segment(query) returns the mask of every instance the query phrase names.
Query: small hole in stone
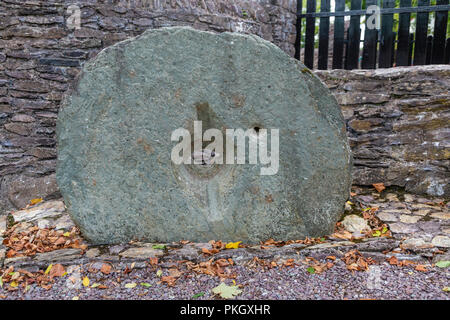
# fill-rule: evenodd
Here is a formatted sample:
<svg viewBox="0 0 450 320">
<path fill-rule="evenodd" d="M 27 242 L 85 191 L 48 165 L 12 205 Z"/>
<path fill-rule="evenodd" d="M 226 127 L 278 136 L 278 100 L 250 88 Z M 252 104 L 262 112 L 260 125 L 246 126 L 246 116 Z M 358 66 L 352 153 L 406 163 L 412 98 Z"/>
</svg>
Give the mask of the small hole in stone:
<svg viewBox="0 0 450 320">
<path fill-rule="evenodd" d="M 256 133 L 259 133 L 260 127 L 256 126 L 253 128 Z"/>
</svg>

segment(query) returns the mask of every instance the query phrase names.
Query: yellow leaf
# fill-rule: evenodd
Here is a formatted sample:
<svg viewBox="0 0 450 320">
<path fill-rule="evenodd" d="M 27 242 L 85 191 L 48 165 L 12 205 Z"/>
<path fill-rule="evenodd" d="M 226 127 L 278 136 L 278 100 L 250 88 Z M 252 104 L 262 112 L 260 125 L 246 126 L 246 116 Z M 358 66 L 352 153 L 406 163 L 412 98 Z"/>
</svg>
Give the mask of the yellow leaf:
<svg viewBox="0 0 450 320">
<path fill-rule="evenodd" d="M 450 287 L 444 287 L 443 290 L 444 291 L 446 292 L 450 292 Z"/>
<path fill-rule="evenodd" d="M 126 285 L 125 283 L 125 288 L 127 288 L 131 289 L 136 287 L 138 285 L 135 283 L 127 283 Z"/>
<path fill-rule="evenodd" d="M 63 235 L 63 236 L 68 237 L 70 236 L 70 232 L 65 232 Z"/>
<path fill-rule="evenodd" d="M 159 277 L 161 277 L 163 273 L 164 272 L 160 269 L 156 272 L 156 276 Z"/>
<path fill-rule="evenodd" d="M 45 274 L 49 274 L 49 273 L 51 270 L 53 266 L 53 264 L 50 264 L 47 269 L 46 268 Z"/>
<path fill-rule="evenodd" d="M 75 296 L 71 299 L 74 300 L 79 300 L 79 297 L 77 296 Z"/>
<path fill-rule="evenodd" d="M 226 249 L 236 249 L 240 246 L 238 245 L 243 241 L 240 241 L 236 242 L 231 242 L 226 245 Z"/>
<path fill-rule="evenodd" d="M 83 286 L 88 287 L 90 283 L 90 281 L 88 277 L 84 277 L 82 282 Z"/>
<path fill-rule="evenodd" d="M 30 204 L 33 205 L 34 205 L 43 201 L 43 199 L 41 198 L 38 198 L 30 200 Z"/>
<path fill-rule="evenodd" d="M 14 288 L 18 286 L 18 283 L 15 281 L 14 281 L 10 283 L 10 286 Z"/>
</svg>

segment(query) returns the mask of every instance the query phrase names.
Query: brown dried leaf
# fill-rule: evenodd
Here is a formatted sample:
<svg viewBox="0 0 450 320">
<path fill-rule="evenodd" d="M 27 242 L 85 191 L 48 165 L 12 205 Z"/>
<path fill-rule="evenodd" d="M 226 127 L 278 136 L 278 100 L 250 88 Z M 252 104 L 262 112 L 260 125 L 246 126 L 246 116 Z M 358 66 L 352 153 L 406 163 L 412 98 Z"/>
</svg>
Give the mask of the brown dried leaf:
<svg viewBox="0 0 450 320">
<path fill-rule="evenodd" d="M 101 268 L 100 270 L 102 273 L 107 275 L 110 274 L 112 268 L 111 265 L 107 264 L 104 263 Z"/>
<path fill-rule="evenodd" d="M 385 188 L 384 183 L 376 183 L 372 184 L 373 186 L 377 191 L 377 192 L 381 193 Z"/>
</svg>

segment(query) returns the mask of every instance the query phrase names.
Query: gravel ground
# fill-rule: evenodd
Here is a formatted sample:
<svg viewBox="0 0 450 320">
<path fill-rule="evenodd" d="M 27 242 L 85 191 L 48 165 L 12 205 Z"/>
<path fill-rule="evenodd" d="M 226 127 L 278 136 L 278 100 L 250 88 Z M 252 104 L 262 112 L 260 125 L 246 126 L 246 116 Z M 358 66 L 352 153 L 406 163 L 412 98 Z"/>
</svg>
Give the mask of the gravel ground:
<svg viewBox="0 0 450 320">
<path fill-rule="evenodd" d="M 321 274 L 308 274 L 305 266 L 279 267 L 268 270 L 249 268 L 242 266 L 229 267 L 237 276 L 235 280 L 237 284 L 242 285 L 243 292 L 236 299 L 385 299 L 403 299 L 450 300 L 450 292 L 443 291 L 444 287 L 450 286 L 450 273 L 448 269 L 430 268 L 428 272 L 415 271 L 413 267 L 402 267 L 392 266 L 386 263 L 371 266 L 368 272 L 349 272 L 342 261 L 337 261 L 334 267 Z M 50 291 L 32 284 L 25 294 L 22 289 L 10 293 L 0 288 L 0 295 L 7 299 L 72 299 L 77 296 L 80 300 L 95 299 L 113 299 L 136 300 L 159 299 L 193 299 L 194 294 L 205 293 L 197 300 L 208 299 L 217 299 L 210 290 L 221 283 L 219 278 L 187 271 L 178 279 L 175 286 L 171 287 L 161 283 L 155 269 L 149 267 L 142 269 L 134 269 L 131 273 L 125 274 L 120 271 L 105 275 L 99 272 L 95 273 L 82 271 L 81 276 L 88 276 L 91 284 L 98 283 L 106 285 L 107 289 L 92 288 L 70 289 L 68 285 L 68 276 L 56 279 Z M 125 284 L 132 282 L 138 283 L 137 287 L 131 289 L 125 288 Z M 151 287 L 147 288 L 140 285 L 141 282 L 149 283 Z M 226 279 L 226 283 L 232 285 L 232 280 Z M 82 266 L 82 270 L 88 270 L 88 266 Z M 118 276 L 122 280 L 117 283 Z M 165 269 L 164 275 L 168 274 Z"/>
</svg>

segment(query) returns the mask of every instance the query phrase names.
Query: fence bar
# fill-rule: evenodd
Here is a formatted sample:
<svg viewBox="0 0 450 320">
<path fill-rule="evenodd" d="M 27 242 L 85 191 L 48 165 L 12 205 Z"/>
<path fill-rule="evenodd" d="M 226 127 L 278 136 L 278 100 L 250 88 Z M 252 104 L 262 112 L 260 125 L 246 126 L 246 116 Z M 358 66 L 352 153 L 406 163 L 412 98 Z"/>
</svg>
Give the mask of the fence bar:
<svg viewBox="0 0 450 320">
<path fill-rule="evenodd" d="M 447 24 L 448 12 L 435 12 L 435 19 L 434 32 L 432 53 L 431 64 L 439 64 L 444 63 L 445 57 L 445 44 L 446 38 Z M 450 0 L 437 0 L 437 5 L 447 5 Z"/>
<path fill-rule="evenodd" d="M 295 59 L 300 60 L 301 46 L 302 32 L 301 34 L 302 18 L 300 15 L 302 12 L 302 5 L 303 1 L 301 0 L 297 0 L 297 12 L 296 31 L 295 51 L 294 57 Z"/>
<path fill-rule="evenodd" d="M 329 33 L 330 17 L 320 17 L 319 37 L 318 70 L 326 70 L 328 65 L 328 51 L 329 37 Z M 321 0 L 321 12 L 330 12 L 330 0 Z"/>
<path fill-rule="evenodd" d="M 444 63 L 447 64 L 449 64 L 450 62 L 450 38 L 447 38 L 446 45 L 446 50 L 445 59 Z"/>
<path fill-rule="evenodd" d="M 414 54 L 414 65 L 421 65 L 425 64 L 426 60 L 427 38 L 429 12 L 425 12 L 423 13 L 418 13 L 416 20 L 416 36 Z M 430 4 L 430 0 L 418 0 L 418 6 L 427 6 Z"/>
<path fill-rule="evenodd" d="M 392 13 L 390 14 L 401 13 L 410 13 L 425 12 L 448 11 L 450 10 L 450 5 L 438 5 L 428 6 L 424 5 L 419 7 L 399 8 L 381 8 L 380 11 L 381 14 L 385 14 Z M 317 17 L 334 16 L 345 16 L 362 15 L 366 15 L 366 10 L 349 10 L 351 11 L 339 12 L 328 12 L 330 13 L 322 12 L 315 12 L 303 14 L 299 15 L 303 18 L 310 17 L 314 17 L 319 18 Z"/>
<path fill-rule="evenodd" d="M 395 41 L 397 33 L 394 32 L 392 39 L 392 44 L 391 61 L 391 66 L 395 66 Z"/>
<path fill-rule="evenodd" d="M 336 16 L 334 23 L 334 31 L 333 54 L 333 60 L 332 69 L 342 69 L 343 63 L 344 38 L 344 16 Z M 345 9 L 345 0 L 335 0 L 335 12 L 343 12 Z"/>
<path fill-rule="evenodd" d="M 392 58 L 393 42 L 394 34 L 392 30 L 393 28 L 393 14 L 382 14 L 381 27 L 380 53 L 379 56 L 379 68 L 388 68 L 393 66 L 391 65 Z M 383 0 L 383 8 L 393 8 L 395 5 L 395 0 Z"/>
<path fill-rule="evenodd" d="M 409 53 L 410 35 L 409 31 L 410 25 L 410 13 L 401 13 L 399 19 L 398 36 L 398 40 L 396 62 L 396 66 L 407 66 L 409 65 L 408 61 Z M 411 0 L 400 0 L 400 7 L 411 7 Z"/>
<path fill-rule="evenodd" d="M 426 55 L 425 64 L 427 65 L 431 64 L 432 49 L 433 35 L 432 37 L 431 35 L 427 37 L 426 48 Z"/>
<path fill-rule="evenodd" d="M 378 40 L 378 30 L 375 28 L 368 29 L 367 22 L 369 18 L 369 15 L 366 15 L 366 25 L 364 39 L 363 55 L 362 59 L 361 68 L 364 69 L 375 69 L 376 67 L 377 46 Z M 371 5 L 377 5 L 378 0 L 366 0 L 366 6 L 368 7 Z"/>
<path fill-rule="evenodd" d="M 314 40 L 315 32 L 315 17 L 306 17 L 306 31 L 305 40 L 304 63 L 308 68 L 312 69 L 314 65 L 314 46 L 315 38 Z M 316 8 L 316 0 L 308 0 L 307 3 L 307 12 L 315 12 Z"/>
<path fill-rule="evenodd" d="M 358 15 L 356 16 L 351 16 L 350 21 L 348 43 L 348 49 L 346 53 L 347 59 L 346 69 L 350 70 L 358 68 L 359 61 L 360 45 L 360 16 Z M 351 0 L 351 10 L 361 10 L 362 0 Z"/>
</svg>

